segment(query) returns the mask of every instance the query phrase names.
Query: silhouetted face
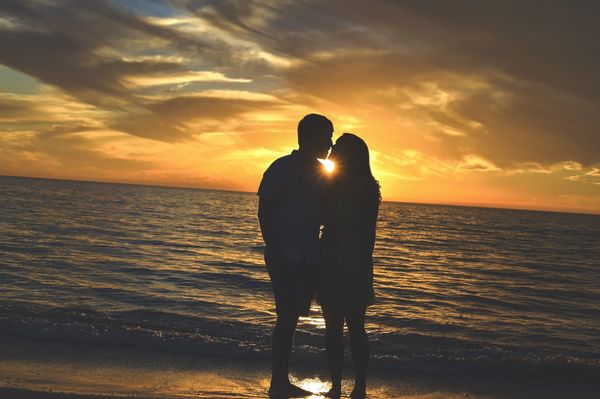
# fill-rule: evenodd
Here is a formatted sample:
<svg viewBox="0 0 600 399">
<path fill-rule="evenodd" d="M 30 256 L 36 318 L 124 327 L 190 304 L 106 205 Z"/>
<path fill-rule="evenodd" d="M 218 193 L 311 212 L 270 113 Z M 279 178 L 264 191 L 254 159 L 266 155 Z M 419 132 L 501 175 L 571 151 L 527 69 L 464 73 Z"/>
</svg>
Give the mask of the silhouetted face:
<svg viewBox="0 0 600 399">
<path fill-rule="evenodd" d="M 316 132 L 316 134 L 311 135 L 303 142 L 302 149 L 304 151 L 312 157 L 321 159 L 326 158 L 330 149 L 332 145 L 332 134 L 333 132 L 325 128 L 323 131 Z"/>
</svg>

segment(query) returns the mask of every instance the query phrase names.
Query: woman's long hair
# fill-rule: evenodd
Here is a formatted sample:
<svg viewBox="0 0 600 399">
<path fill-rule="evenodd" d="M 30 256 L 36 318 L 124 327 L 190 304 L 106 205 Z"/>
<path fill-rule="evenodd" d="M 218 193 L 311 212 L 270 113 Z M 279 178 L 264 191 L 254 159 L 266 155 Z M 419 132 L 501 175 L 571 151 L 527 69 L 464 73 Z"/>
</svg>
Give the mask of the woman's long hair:
<svg viewBox="0 0 600 399">
<path fill-rule="evenodd" d="M 367 179 L 372 183 L 372 187 L 377 196 L 378 200 L 381 201 L 380 183 L 373 176 L 370 166 L 370 159 L 368 147 L 364 140 L 357 136 L 351 133 L 345 133 L 338 138 L 335 144 L 336 152 L 334 161 L 336 164 L 336 169 L 342 178 L 362 177 Z"/>
</svg>

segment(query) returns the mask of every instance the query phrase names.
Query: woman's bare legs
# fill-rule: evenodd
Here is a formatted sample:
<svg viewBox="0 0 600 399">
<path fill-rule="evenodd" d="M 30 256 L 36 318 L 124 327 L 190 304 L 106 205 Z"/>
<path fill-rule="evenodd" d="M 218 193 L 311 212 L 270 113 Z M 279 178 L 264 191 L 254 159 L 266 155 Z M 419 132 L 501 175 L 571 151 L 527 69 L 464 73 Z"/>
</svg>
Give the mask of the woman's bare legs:
<svg viewBox="0 0 600 399">
<path fill-rule="evenodd" d="M 341 394 L 341 387 L 344 351 L 343 335 L 344 317 L 343 313 L 339 310 L 323 307 L 323 313 L 326 325 L 326 351 L 332 385 L 332 387 L 327 396 L 333 398 L 339 398 Z"/>
<path fill-rule="evenodd" d="M 366 379 L 369 357 L 369 346 L 368 339 L 365 328 L 365 318 L 366 308 L 358 308 L 347 312 L 345 316 L 349 332 L 352 358 L 355 374 L 355 385 L 351 397 L 357 399 L 366 397 Z"/>
</svg>

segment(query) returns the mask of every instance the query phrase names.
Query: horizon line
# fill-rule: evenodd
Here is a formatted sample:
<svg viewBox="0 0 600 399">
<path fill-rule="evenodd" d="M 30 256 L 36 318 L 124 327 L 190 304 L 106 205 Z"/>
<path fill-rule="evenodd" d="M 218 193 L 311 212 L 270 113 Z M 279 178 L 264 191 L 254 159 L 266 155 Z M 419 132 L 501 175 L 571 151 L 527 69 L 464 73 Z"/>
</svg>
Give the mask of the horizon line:
<svg viewBox="0 0 600 399">
<path fill-rule="evenodd" d="M 463 207 L 488 209 L 511 210 L 537 212 L 562 213 L 595 216 L 600 216 L 600 211 L 580 211 L 569 209 L 560 209 L 515 207 L 505 204 L 489 204 L 467 203 L 448 203 L 420 202 L 401 200 L 386 200 L 382 199 L 382 202 L 421 205 Z M 69 181 L 91 183 L 114 184 L 155 187 L 164 188 L 175 188 L 236 193 L 251 194 L 256 194 L 256 192 L 231 189 L 194 186 L 161 184 L 157 183 L 133 182 L 117 181 L 95 180 L 89 180 L 73 178 L 46 177 L 32 176 L 7 175 L 0 174 L 0 177 L 25 178 L 28 179 Z"/>
</svg>

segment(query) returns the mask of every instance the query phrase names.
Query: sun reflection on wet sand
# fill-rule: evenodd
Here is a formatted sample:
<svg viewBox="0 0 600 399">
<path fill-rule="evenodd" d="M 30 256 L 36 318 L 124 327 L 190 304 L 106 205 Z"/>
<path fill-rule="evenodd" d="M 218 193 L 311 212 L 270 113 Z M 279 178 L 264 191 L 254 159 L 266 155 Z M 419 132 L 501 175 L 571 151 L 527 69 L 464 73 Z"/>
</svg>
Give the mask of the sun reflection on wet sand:
<svg viewBox="0 0 600 399">
<path fill-rule="evenodd" d="M 325 398 L 324 394 L 328 391 L 331 386 L 329 382 L 322 381 L 320 378 L 317 377 L 313 378 L 307 378 L 299 380 L 292 377 L 293 383 L 308 391 L 313 392 L 313 394 L 307 398 L 311 399 L 318 399 Z"/>
</svg>

